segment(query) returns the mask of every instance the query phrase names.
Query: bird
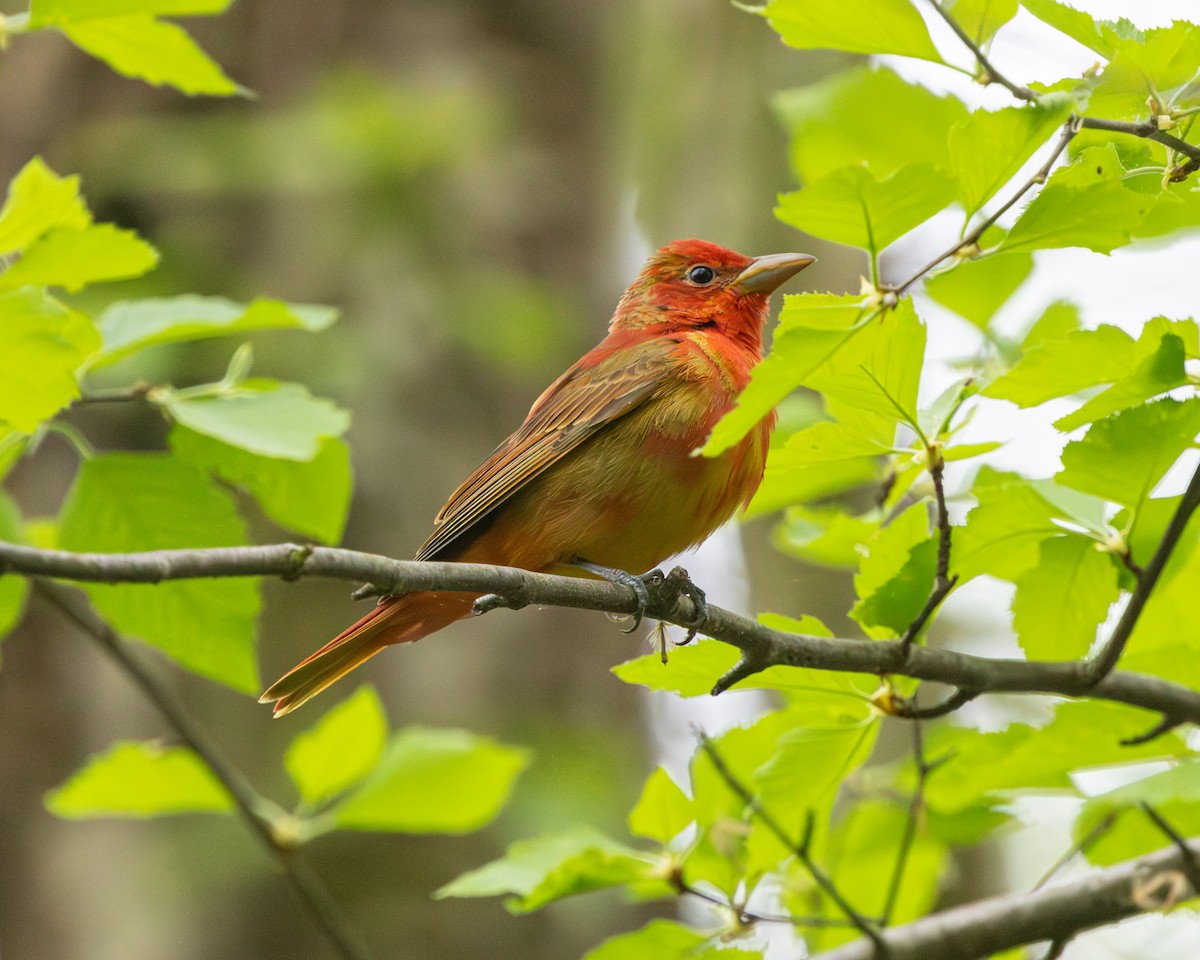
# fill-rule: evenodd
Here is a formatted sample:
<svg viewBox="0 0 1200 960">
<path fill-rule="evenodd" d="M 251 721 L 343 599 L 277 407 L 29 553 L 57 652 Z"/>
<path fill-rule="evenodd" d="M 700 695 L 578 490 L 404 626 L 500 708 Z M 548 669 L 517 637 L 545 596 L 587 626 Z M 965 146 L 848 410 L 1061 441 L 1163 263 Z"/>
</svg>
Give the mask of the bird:
<svg viewBox="0 0 1200 960">
<path fill-rule="evenodd" d="M 606 576 L 621 583 L 637 580 L 626 571 L 649 570 L 669 557 L 700 543 L 751 499 L 762 479 L 775 412 L 771 411 L 733 447 L 712 458 L 696 455 L 717 422 L 732 409 L 761 357 L 770 293 L 816 260 L 807 254 L 783 253 L 752 258 L 707 241 L 684 238 L 659 248 L 619 299 L 605 338 L 563 373 L 536 399 L 524 421 L 449 497 L 415 559 L 505 565 L 532 571 Z M 259 702 L 273 703 L 275 717 L 287 714 L 390 645 L 416 641 L 470 614 L 478 593 L 421 591 L 382 598 L 372 610 L 268 687 Z"/>
</svg>

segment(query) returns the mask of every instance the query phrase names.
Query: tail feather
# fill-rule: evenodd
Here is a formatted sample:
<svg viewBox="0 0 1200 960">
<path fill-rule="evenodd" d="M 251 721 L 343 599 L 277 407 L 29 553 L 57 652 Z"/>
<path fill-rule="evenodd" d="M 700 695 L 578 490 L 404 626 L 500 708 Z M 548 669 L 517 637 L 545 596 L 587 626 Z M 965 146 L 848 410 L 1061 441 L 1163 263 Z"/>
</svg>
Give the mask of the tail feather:
<svg viewBox="0 0 1200 960">
<path fill-rule="evenodd" d="M 389 645 L 416 641 L 469 614 L 475 594 L 423 592 L 385 600 L 324 646 L 298 664 L 268 688 L 259 699 L 263 703 L 274 702 L 274 716 L 279 717 L 289 713 Z"/>
</svg>

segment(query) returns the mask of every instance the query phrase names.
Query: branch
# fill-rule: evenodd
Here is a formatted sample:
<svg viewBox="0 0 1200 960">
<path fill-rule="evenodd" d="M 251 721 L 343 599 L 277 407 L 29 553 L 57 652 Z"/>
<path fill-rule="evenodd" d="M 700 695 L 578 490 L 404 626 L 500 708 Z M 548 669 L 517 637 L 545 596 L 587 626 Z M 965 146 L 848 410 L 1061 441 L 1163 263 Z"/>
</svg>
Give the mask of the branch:
<svg viewBox="0 0 1200 960">
<path fill-rule="evenodd" d="M 1197 846 L 1185 843 L 1186 857 L 1178 844 L 1152 854 L 1091 873 L 1083 878 L 1027 893 L 994 897 L 938 912 L 912 923 L 881 932 L 890 960 L 973 960 L 1015 947 L 1042 941 L 1065 942 L 1081 932 L 1120 921 L 1144 912 L 1134 901 L 1133 892 L 1147 875 L 1154 876 L 1170 871 L 1181 872 L 1188 869 L 1188 859 L 1200 852 Z M 870 939 L 861 939 L 815 956 L 811 960 L 875 960 L 878 948 Z"/>
<path fill-rule="evenodd" d="M 975 78 L 984 86 L 994 82 L 1004 87 L 1016 97 L 1027 102 L 1036 102 L 1036 96 L 1029 88 L 1013 83 L 997 70 L 976 42 L 968 35 L 964 29 L 937 0 L 930 0 L 931 4 L 940 17 L 944 20 L 962 42 L 972 53 L 983 73 Z"/>
<path fill-rule="evenodd" d="M 1140 576 L 1120 619 L 1109 638 L 1087 666 L 1089 673 L 1100 681 L 1115 668 L 1152 592 L 1173 552 L 1184 532 L 1192 515 L 1200 505 L 1200 465 L 1198 465 L 1153 556 Z"/>
<path fill-rule="evenodd" d="M 974 695 L 999 692 L 1095 698 L 1124 703 L 1200 725 L 1200 692 L 1158 677 L 1115 670 L 1095 682 L 1082 661 L 1033 661 L 990 658 L 912 645 L 906 652 L 899 641 L 875 641 L 820 637 L 777 630 L 709 603 L 703 621 L 697 624 L 692 600 L 666 582 L 650 587 L 646 616 L 684 627 L 696 626 L 703 634 L 741 649 L 743 658 L 714 688 L 715 694 L 774 664 L 878 675 L 893 674 L 946 684 Z M 516 596 L 531 604 L 630 614 L 639 607 L 633 589 L 609 583 L 481 564 L 399 560 L 342 549 L 289 544 L 120 554 L 75 553 L 40 549 L 0 542 L 0 571 L 84 581 L 155 583 L 168 580 L 215 577 L 278 576 L 290 581 L 307 575 L 373 583 L 380 592 L 449 591 Z"/>
<path fill-rule="evenodd" d="M 39 580 L 33 584 L 37 594 L 88 635 L 118 663 L 162 714 L 181 739 L 204 763 L 232 797 L 238 813 L 275 859 L 293 890 L 344 960 L 370 960 L 371 955 L 356 934 L 347 924 L 341 910 L 320 881 L 296 856 L 292 845 L 287 842 L 286 831 L 278 828 L 286 822 L 289 814 L 256 792 L 239 770 L 227 762 L 205 732 L 193 719 L 181 702 L 127 646 L 114 630 L 74 593 L 59 585 Z"/>
</svg>

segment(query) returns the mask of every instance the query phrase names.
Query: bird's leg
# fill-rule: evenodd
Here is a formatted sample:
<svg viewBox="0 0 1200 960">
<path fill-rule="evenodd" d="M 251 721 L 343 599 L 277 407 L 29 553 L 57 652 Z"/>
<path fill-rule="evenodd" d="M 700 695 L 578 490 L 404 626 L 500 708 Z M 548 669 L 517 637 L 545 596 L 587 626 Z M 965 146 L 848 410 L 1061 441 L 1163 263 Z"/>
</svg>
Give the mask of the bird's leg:
<svg viewBox="0 0 1200 960">
<path fill-rule="evenodd" d="M 686 569 L 676 566 L 666 575 L 663 586 L 672 591 L 675 597 L 686 596 L 692 603 L 694 610 L 693 616 L 688 624 L 688 635 L 678 646 L 686 645 L 696 637 L 699 629 L 708 619 L 708 609 L 705 592 L 692 581 Z"/>
<path fill-rule="evenodd" d="M 633 615 L 633 624 L 622 632 L 631 633 L 638 628 L 649 604 L 649 585 L 657 585 L 665 581 L 661 570 L 655 569 L 643 575 L 635 575 L 626 571 L 601 565 L 577 557 L 570 561 L 571 565 L 596 575 L 614 584 L 630 587 L 637 596 L 638 606 Z"/>
</svg>

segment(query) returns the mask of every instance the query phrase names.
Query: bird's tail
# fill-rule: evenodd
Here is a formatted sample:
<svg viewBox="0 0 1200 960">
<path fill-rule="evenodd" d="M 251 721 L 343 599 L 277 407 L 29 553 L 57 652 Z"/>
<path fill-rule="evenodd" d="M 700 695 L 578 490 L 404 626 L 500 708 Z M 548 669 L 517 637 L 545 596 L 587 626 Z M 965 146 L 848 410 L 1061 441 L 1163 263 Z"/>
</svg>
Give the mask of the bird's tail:
<svg viewBox="0 0 1200 960">
<path fill-rule="evenodd" d="M 274 716 L 279 717 L 290 712 L 389 645 L 416 641 L 470 614 L 475 594 L 437 592 L 421 592 L 383 600 L 367 614 L 328 643 L 293 668 L 268 688 L 260 698 L 263 703 L 274 702 Z"/>
</svg>

